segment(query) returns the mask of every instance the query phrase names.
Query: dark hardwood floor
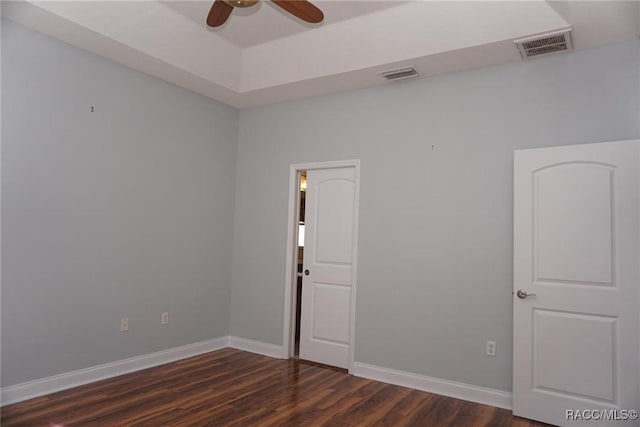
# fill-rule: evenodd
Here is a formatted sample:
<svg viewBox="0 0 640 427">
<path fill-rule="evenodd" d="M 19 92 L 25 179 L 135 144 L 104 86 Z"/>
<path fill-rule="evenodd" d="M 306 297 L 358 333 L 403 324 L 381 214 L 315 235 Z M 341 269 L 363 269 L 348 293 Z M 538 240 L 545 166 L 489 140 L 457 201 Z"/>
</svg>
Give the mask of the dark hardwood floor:
<svg viewBox="0 0 640 427">
<path fill-rule="evenodd" d="M 225 349 L 168 364 L 59 392 L 2 408 L 1 423 L 2 427 L 23 426 L 200 426 L 397 426 L 541 426 L 545 425 L 511 416 L 510 411 L 350 376 L 343 371 L 292 360 L 278 360 L 232 349 Z"/>
</svg>

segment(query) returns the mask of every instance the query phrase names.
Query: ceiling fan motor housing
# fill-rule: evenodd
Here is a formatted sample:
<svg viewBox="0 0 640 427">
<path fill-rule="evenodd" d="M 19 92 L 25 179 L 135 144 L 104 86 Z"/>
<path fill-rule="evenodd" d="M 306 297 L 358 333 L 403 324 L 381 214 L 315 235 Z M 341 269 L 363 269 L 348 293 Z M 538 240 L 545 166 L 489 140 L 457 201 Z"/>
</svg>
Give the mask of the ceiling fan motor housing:
<svg viewBox="0 0 640 427">
<path fill-rule="evenodd" d="M 259 0 L 222 0 L 226 3 L 231 6 L 236 7 L 247 7 L 252 6 L 259 2 Z"/>
</svg>

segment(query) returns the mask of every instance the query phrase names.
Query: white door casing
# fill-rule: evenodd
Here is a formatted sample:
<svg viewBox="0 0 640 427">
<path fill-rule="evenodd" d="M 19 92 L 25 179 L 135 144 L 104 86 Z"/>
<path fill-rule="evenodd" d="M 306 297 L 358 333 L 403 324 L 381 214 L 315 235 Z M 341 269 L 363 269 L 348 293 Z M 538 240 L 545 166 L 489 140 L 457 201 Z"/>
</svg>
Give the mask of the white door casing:
<svg viewBox="0 0 640 427">
<path fill-rule="evenodd" d="M 563 426 L 594 425 L 593 421 L 567 421 L 567 411 L 604 410 L 637 410 L 640 405 L 640 227 L 640 141 L 613 142 L 516 151 L 514 158 L 514 318 L 513 411 L 515 415 Z M 638 425 L 638 421 L 609 420 L 600 425 Z M 520 299 L 517 294 L 519 290 L 532 295 Z M 622 412 L 608 412 L 604 416 L 620 416 Z"/>
<path fill-rule="evenodd" d="M 343 368 L 349 368 L 350 349 L 352 341 L 351 329 L 353 282 L 354 230 L 356 219 L 356 188 L 354 167 L 308 170 L 305 215 L 305 238 L 300 335 L 300 358 Z"/>
</svg>

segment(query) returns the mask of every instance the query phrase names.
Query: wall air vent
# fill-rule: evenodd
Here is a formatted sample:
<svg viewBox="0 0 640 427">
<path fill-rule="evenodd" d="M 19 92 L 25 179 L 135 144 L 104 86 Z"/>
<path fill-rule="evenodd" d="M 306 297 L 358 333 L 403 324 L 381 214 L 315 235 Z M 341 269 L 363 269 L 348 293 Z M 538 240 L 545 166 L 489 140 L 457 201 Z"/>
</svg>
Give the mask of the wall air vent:
<svg viewBox="0 0 640 427">
<path fill-rule="evenodd" d="M 544 34 L 524 39 L 516 40 L 514 41 L 522 58 L 525 59 L 538 56 L 572 50 L 573 50 L 571 29 L 567 29 L 561 31 Z"/>
<path fill-rule="evenodd" d="M 380 74 L 389 81 L 395 81 L 400 80 L 417 77 L 420 74 L 412 67 L 407 67 L 405 68 L 397 69 L 381 72 Z"/>
</svg>

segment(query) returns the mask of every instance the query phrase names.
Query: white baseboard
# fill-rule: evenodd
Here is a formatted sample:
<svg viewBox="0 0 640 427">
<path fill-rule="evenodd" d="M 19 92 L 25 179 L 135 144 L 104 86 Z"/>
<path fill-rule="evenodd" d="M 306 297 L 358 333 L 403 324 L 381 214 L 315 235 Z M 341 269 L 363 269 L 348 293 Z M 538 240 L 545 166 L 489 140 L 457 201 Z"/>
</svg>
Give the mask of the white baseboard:
<svg viewBox="0 0 640 427">
<path fill-rule="evenodd" d="M 66 389 L 90 383 L 213 351 L 229 347 L 279 359 L 282 359 L 282 346 L 233 336 L 226 336 L 183 346 L 100 365 L 6 387 L 0 389 L 0 406 L 4 406 Z M 512 405 L 511 393 L 493 389 L 445 380 L 358 362 L 355 362 L 350 374 L 361 377 L 460 399 L 507 409 L 511 409 Z"/>
<path fill-rule="evenodd" d="M 229 339 L 229 347 L 262 355 L 280 359 L 282 358 L 282 346 L 262 342 L 238 337 L 230 336 Z"/>
<path fill-rule="evenodd" d="M 2 388 L 0 392 L 0 401 L 3 406 L 66 389 L 132 372 L 140 370 L 228 347 L 229 340 L 226 336 L 170 349 L 87 368 Z"/>
<path fill-rule="evenodd" d="M 407 372 L 390 369 L 358 362 L 355 362 L 353 368 L 350 372 L 352 375 L 387 383 L 406 387 L 459 399 L 493 406 L 506 409 L 512 409 L 512 394 L 509 392 L 441 379 L 426 376 Z"/>
</svg>

